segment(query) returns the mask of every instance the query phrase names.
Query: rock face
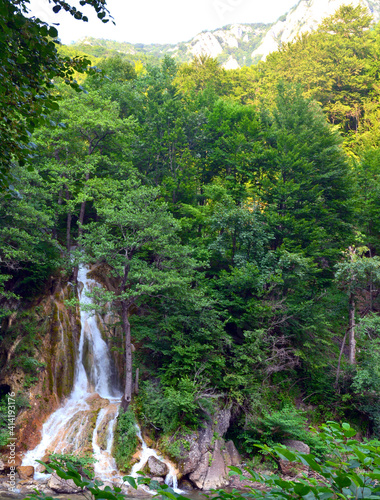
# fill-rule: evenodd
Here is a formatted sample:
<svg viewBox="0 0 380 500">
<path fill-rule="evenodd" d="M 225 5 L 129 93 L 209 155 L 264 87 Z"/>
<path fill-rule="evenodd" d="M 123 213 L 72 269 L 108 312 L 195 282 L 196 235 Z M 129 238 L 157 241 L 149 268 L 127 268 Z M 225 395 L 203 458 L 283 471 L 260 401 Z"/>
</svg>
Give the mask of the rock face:
<svg viewBox="0 0 380 500">
<path fill-rule="evenodd" d="M 179 469 L 182 476 L 182 482 L 186 482 L 190 481 L 192 485 L 201 490 L 208 490 L 216 488 L 228 486 L 230 480 L 228 477 L 229 465 L 240 465 L 240 456 L 232 441 L 225 442 L 223 437 L 227 431 L 230 424 L 231 412 L 230 408 L 225 408 L 220 410 L 217 414 L 213 416 L 213 422 L 207 422 L 204 428 L 189 435 L 179 437 L 181 445 L 182 456 L 179 460 Z"/>
<path fill-rule="evenodd" d="M 147 467 L 148 465 L 148 470 L 151 475 L 157 477 L 165 477 L 167 474 L 169 470 L 167 465 L 159 460 L 153 456 L 150 456 L 148 460 Z"/>
<path fill-rule="evenodd" d="M 281 459 L 279 463 L 282 474 L 287 476 L 294 477 L 303 473 L 308 473 L 309 467 L 300 463 L 296 462 L 292 462 L 285 460 Z M 283 443 L 291 450 L 306 454 L 310 454 L 310 449 L 308 445 L 301 441 L 293 440 L 288 440 Z"/>
<path fill-rule="evenodd" d="M 335 13 L 337 9 L 343 5 L 364 6 L 374 16 L 374 20 L 378 22 L 380 15 L 380 2 L 377 0 L 373 1 L 365 0 L 300 0 L 297 5 L 290 10 L 287 14 L 281 17 L 268 31 L 258 47 L 252 52 L 252 60 L 260 56 L 263 61 L 269 53 L 277 51 L 280 46 L 292 41 L 300 34 L 313 31 L 321 23 L 322 19 Z"/>
</svg>

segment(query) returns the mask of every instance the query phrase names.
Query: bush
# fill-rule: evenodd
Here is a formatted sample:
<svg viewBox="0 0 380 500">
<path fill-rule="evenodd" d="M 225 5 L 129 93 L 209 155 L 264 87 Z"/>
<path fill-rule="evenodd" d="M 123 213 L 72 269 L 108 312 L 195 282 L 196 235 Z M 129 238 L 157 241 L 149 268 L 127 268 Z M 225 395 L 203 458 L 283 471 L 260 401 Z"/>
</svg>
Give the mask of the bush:
<svg viewBox="0 0 380 500">
<path fill-rule="evenodd" d="M 212 412 L 212 406 L 209 399 L 200 395 L 196 383 L 185 376 L 177 381 L 176 387 L 170 386 L 163 387 L 158 381 L 146 381 L 143 387 L 140 398 L 141 406 L 141 410 L 146 421 L 151 424 L 156 428 L 161 429 L 165 434 L 173 432 L 180 427 L 197 428 L 206 416 L 205 411 Z"/>
<path fill-rule="evenodd" d="M 310 446 L 311 450 L 319 457 L 323 456 L 326 451 L 324 444 L 315 434 L 311 434 L 308 430 L 307 419 L 304 413 L 288 403 L 281 409 L 273 411 L 263 410 L 262 416 L 250 424 L 250 429 L 246 430 L 236 437 L 240 440 L 243 449 L 246 453 L 251 454 L 257 449 L 256 446 L 264 443 L 270 446 L 280 443 L 288 439 L 294 439 L 303 441 Z"/>
<path fill-rule="evenodd" d="M 131 408 L 128 408 L 128 410 L 119 414 L 116 428 L 114 446 L 115 446 L 114 455 L 117 466 L 121 471 L 125 471 L 129 470 L 132 457 L 138 445 L 138 439 L 136 433 L 136 422 L 134 414 Z"/>
</svg>

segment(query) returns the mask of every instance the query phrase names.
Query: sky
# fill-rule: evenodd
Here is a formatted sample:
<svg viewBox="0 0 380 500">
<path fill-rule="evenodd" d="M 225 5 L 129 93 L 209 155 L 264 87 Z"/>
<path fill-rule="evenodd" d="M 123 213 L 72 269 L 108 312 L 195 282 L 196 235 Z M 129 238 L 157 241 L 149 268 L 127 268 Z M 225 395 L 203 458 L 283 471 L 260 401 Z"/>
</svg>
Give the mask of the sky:
<svg viewBox="0 0 380 500">
<path fill-rule="evenodd" d="M 141 43 L 175 43 L 189 40 L 203 30 L 212 30 L 233 23 L 269 23 L 275 21 L 297 3 L 297 0 L 108 0 L 107 5 L 116 23 L 116 27 L 110 23 L 104 24 L 93 15 L 92 9 L 81 11 L 89 17 L 89 23 L 74 20 L 65 11 L 56 15 L 52 12 L 47 0 L 31 0 L 32 14 L 49 23 L 59 23 L 58 30 L 62 43 L 67 44 L 87 36 L 114 40 L 122 42 Z"/>
</svg>

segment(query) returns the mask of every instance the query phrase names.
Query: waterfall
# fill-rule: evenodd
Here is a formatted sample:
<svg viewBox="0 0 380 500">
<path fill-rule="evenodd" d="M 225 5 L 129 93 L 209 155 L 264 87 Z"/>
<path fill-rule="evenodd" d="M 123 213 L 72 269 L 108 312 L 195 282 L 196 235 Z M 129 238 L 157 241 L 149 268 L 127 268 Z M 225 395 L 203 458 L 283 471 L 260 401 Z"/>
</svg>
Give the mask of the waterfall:
<svg viewBox="0 0 380 500">
<path fill-rule="evenodd" d="M 38 472 L 39 466 L 36 462 L 48 454 L 78 454 L 83 450 L 92 447 L 95 457 L 98 461 L 95 467 L 96 472 L 105 479 L 110 479 L 116 471 L 116 466 L 111 455 L 113 436 L 121 396 L 111 383 L 112 378 L 111 361 L 107 344 L 103 339 L 94 314 L 81 307 L 81 332 L 76 359 L 74 383 L 72 391 L 69 397 L 62 407 L 49 416 L 42 429 L 42 439 L 36 448 L 27 452 L 23 460 L 22 465 L 32 465 L 36 468 L 35 478 L 39 479 L 47 476 Z M 81 304 L 91 304 L 91 298 L 86 295 L 98 284 L 87 277 L 88 269 L 80 265 L 78 276 L 78 281 L 84 285 L 79 295 Z M 99 437 L 99 429 L 106 427 L 106 443 L 102 443 Z M 91 439 L 90 432 L 97 412 L 96 425 Z"/>
<path fill-rule="evenodd" d="M 35 467 L 35 479 L 44 479 L 47 475 L 40 472 L 41 467 L 35 460 L 42 460 L 45 455 L 62 454 L 78 455 L 89 449 L 93 450 L 95 477 L 103 481 L 120 483 L 122 479 L 112 455 L 114 431 L 122 395 L 112 385 L 112 377 L 111 360 L 108 347 L 101 334 L 94 314 L 81 305 L 90 305 L 92 300 L 87 294 L 98 284 L 87 276 L 88 270 L 83 266 L 79 266 L 78 281 L 84 285 L 79 295 L 81 306 L 80 316 L 81 320 L 81 332 L 76 359 L 74 383 L 71 394 L 65 403 L 47 419 L 42 428 L 42 439 L 36 448 L 27 452 L 21 465 L 31 465 Z M 143 468 L 149 457 L 153 456 L 167 465 L 169 470 L 165 482 L 179 492 L 174 466 L 146 445 L 138 425 L 137 433 L 142 445 L 142 456 L 140 461 L 133 466 L 131 475 L 137 478 L 137 472 Z M 155 494 L 155 492 L 145 489 L 150 493 Z"/>
<path fill-rule="evenodd" d="M 140 427 L 136 423 L 136 433 L 140 441 L 142 446 L 142 450 L 141 457 L 139 462 L 133 465 L 130 475 L 136 478 L 138 477 L 138 472 L 142 470 L 148 461 L 148 459 L 152 456 L 167 465 L 169 471 L 165 479 L 165 483 L 173 488 L 174 492 L 179 493 L 184 493 L 178 487 L 177 477 L 174 466 L 167 460 L 166 460 L 161 456 L 153 449 L 148 447 L 142 435 Z M 149 492 L 155 494 L 156 492 L 147 489 L 145 490 Z"/>
</svg>

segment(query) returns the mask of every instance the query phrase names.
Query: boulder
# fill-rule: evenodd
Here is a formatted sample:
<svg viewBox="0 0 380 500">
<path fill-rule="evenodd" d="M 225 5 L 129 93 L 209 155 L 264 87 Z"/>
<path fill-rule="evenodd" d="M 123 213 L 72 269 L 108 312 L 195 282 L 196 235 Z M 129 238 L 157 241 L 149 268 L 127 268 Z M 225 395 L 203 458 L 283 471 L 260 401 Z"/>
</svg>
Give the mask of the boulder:
<svg viewBox="0 0 380 500">
<path fill-rule="evenodd" d="M 150 456 L 147 463 L 148 468 L 148 472 L 153 476 L 160 477 L 164 477 L 168 474 L 169 470 L 167 465 L 163 462 L 162 462 L 153 456 Z"/>
<path fill-rule="evenodd" d="M 152 481 L 156 481 L 158 483 L 162 485 L 163 484 L 165 484 L 165 481 L 163 477 L 156 476 L 158 477 L 152 477 Z"/>
<path fill-rule="evenodd" d="M 308 454 L 310 453 L 310 447 L 305 443 L 301 441 L 295 440 L 287 440 L 283 442 L 284 445 L 291 450 L 298 451 L 296 452 Z"/>
<path fill-rule="evenodd" d="M 239 466 L 241 463 L 241 459 L 240 455 L 233 442 L 232 440 L 225 442 L 225 446 L 227 454 L 227 466 Z"/>
<path fill-rule="evenodd" d="M 26 480 L 33 479 L 35 470 L 33 466 L 18 466 L 17 465 L 16 470 L 21 480 Z"/>
<path fill-rule="evenodd" d="M 49 455 L 48 453 L 44 455 L 41 459 L 41 461 L 45 463 L 46 464 L 50 462 L 50 453 Z"/>
<path fill-rule="evenodd" d="M 283 475 L 295 477 L 304 473 L 308 474 L 309 466 L 296 462 L 291 462 L 287 460 L 281 459 L 279 462 L 280 469 Z M 301 441 L 293 440 L 288 440 L 283 443 L 291 450 L 301 453 L 309 454 L 310 450 L 309 446 L 305 443 Z"/>
<path fill-rule="evenodd" d="M 214 449 L 212 453 L 211 460 L 209 464 L 204 482 L 202 489 L 207 490 L 219 488 L 227 486 L 229 482 L 227 478 L 228 477 L 228 473 L 223 455 L 221 451 L 221 446 L 225 442 L 220 439 L 215 441 Z"/>
<path fill-rule="evenodd" d="M 201 455 L 200 461 L 194 471 L 189 475 L 189 479 L 193 482 L 198 489 L 203 489 L 204 482 L 207 472 L 208 467 L 211 460 L 212 456 L 210 452 Z"/>
<path fill-rule="evenodd" d="M 52 490 L 57 493 L 66 493 L 70 494 L 82 492 L 82 489 L 76 486 L 72 479 L 66 480 L 62 479 L 54 472 L 50 478 L 48 482 L 48 487 Z"/>
</svg>

